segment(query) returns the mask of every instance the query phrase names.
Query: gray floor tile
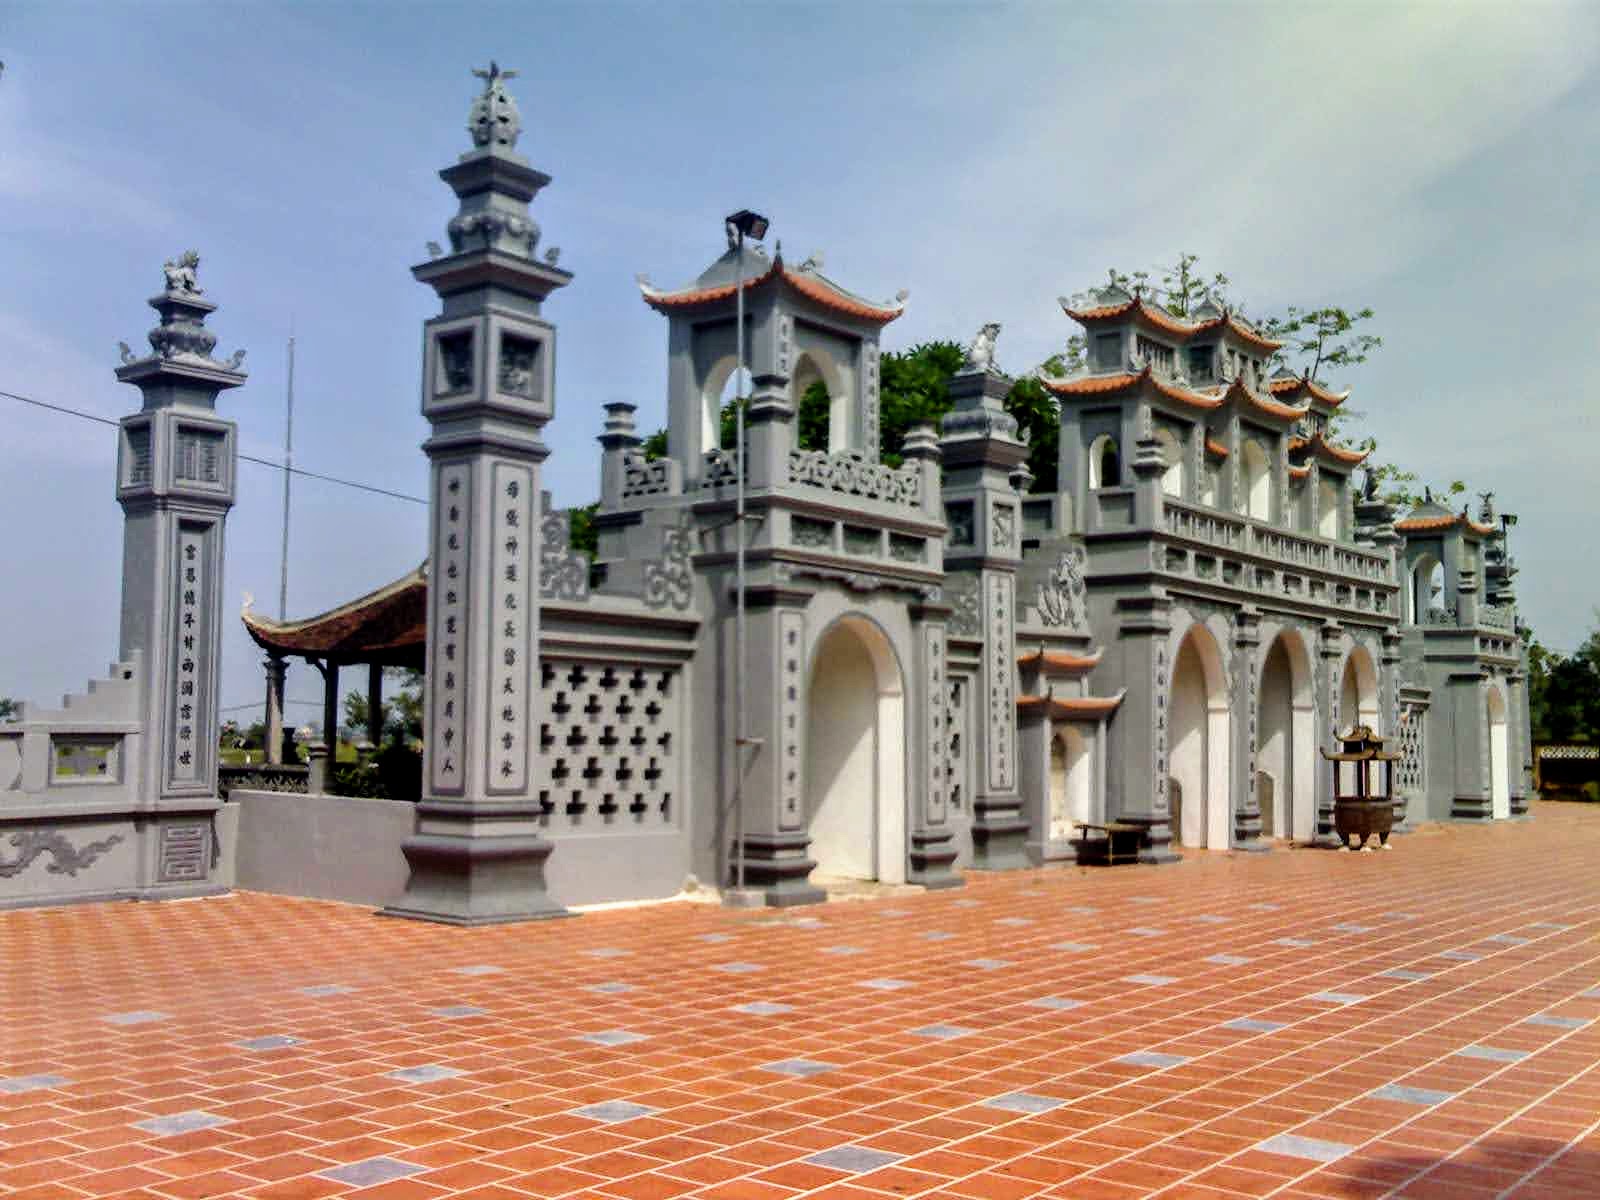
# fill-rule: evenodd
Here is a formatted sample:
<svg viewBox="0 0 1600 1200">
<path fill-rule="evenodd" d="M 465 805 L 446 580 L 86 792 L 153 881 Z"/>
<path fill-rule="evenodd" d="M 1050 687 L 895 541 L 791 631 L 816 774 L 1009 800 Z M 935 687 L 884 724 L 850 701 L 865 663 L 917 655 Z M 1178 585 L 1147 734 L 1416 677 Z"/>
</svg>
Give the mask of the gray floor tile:
<svg viewBox="0 0 1600 1200">
<path fill-rule="evenodd" d="M 1189 1057 L 1152 1051 L 1141 1051 L 1124 1055 L 1112 1061 L 1129 1065 L 1144 1066 L 1162 1069 L 1180 1065 L 1189 1061 Z"/>
<path fill-rule="evenodd" d="M 1099 948 L 1097 944 L 1070 942 L 1058 942 L 1050 945 L 1050 949 L 1072 953 L 1080 953 L 1092 951 Z"/>
<path fill-rule="evenodd" d="M 1074 999 L 1052 996 L 1047 996 L 1026 1002 L 1028 1006 L 1057 1011 L 1069 1010 L 1081 1006 L 1082 1002 Z"/>
<path fill-rule="evenodd" d="M 1530 928 L 1544 929 L 1558 932 L 1571 930 L 1576 927 L 1574 925 L 1555 922 L 1542 921 L 1533 923 Z"/>
<path fill-rule="evenodd" d="M 451 968 L 452 973 L 468 976 L 485 976 L 505 973 L 505 967 L 489 964 L 477 964 Z"/>
<path fill-rule="evenodd" d="M 932 1039 L 950 1039 L 969 1035 L 976 1031 L 971 1028 L 947 1024 L 934 1024 L 911 1030 L 914 1035 Z"/>
<path fill-rule="evenodd" d="M 1204 961 L 1215 964 L 1231 966 L 1246 965 L 1252 960 L 1248 957 L 1237 955 L 1222 953 L 1207 957 Z"/>
<path fill-rule="evenodd" d="M 601 958 L 615 958 L 629 956 L 631 951 L 618 948 L 603 948 L 589 948 L 582 952 L 590 957 Z"/>
<path fill-rule="evenodd" d="M 725 943 L 732 940 L 731 935 L 723 933 L 706 933 L 698 936 L 698 940 L 705 943 L 716 944 Z"/>
<path fill-rule="evenodd" d="M 1412 920 L 1416 919 L 1416 914 L 1410 912 L 1400 911 L 1390 911 L 1379 914 L 1385 918 L 1397 920 Z"/>
<path fill-rule="evenodd" d="M 1520 945 L 1527 944 L 1531 939 L 1507 933 L 1500 933 L 1489 937 L 1483 940 L 1495 943 L 1509 945 Z"/>
<path fill-rule="evenodd" d="M 715 969 L 724 973 L 737 974 L 745 974 L 759 972 L 765 969 L 762 964 L 741 961 L 721 964 L 717 965 Z"/>
<path fill-rule="evenodd" d="M 284 1035 L 268 1035 L 232 1043 L 234 1047 L 252 1051 L 269 1051 L 287 1048 L 299 1044 L 299 1039 Z"/>
<path fill-rule="evenodd" d="M 5 1078 L 0 1078 L 0 1093 L 19 1094 L 39 1090 L 51 1089 L 69 1085 L 71 1081 L 67 1077 L 48 1074 L 36 1074 L 28 1076 Z"/>
<path fill-rule="evenodd" d="M 611 981 L 587 986 L 587 990 L 598 993 L 607 994 L 622 994 L 634 990 L 633 985 L 618 981 Z"/>
<path fill-rule="evenodd" d="M 463 1018 L 488 1015 L 488 1010 L 472 1005 L 450 1005 L 429 1010 L 431 1015 L 444 1018 Z"/>
<path fill-rule="evenodd" d="M 987 958 L 980 958 L 963 962 L 963 966 L 985 971 L 1001 969 L 1014 965 L 1009 961 Z"/>
<path fill-rule="evenodd" d="M 919 935 L 923 940 L 934 941 L 941 941 L 950 940 L 958 936 L 952 932 L 944 931 L 929 931 Z"/>
<path fill-rule="evenodd" d="M 1527 1057 L 1527 1052 L 1478 1044 L 1471 1044 L 1457 1051 L 1457 1055 L 1472 1058 L 1500 1062 L 1515 1062 Z"/>
<path fill-rule="evenodd" d="M 1141 973 L 1124 977 L 1123 982 L 1147 986 L 1162 986 L 1174 983 L 1178 981 L 1177 977 L 1154 974 Z"/>
<path fill-rule="evenodd" d="M 864 952 L 861 948 L 849 945 L 836 945 L 822 948 L 821 952 L 832 955 L 847 956 L 858 955 Z"/>
<path fill-rule="evenodd" d="M 1310 1138 L 1284 1132 L 1257 1144 L 1256 1149 L 1263 1152 L 1323 1162 L 1332 1162 L 1351 1152 L 1352 1145 Z"/>
<path fill-rule="evenodd" d="M 1537 1014 L 1526 1019 L 1525 1024 L 1567 1029 L 1580 1029 L 1589 1023 L 1587 1019 L 1574 1017 L 1566 1017 L 1548 1014 Z"/>
<path fill-rule="evenodd" d="M 1228 923 L 1231 919 L 1230 917 L 1214 914 L 1202 914 L 1191 919 L 1197 923 L 1217 924 Z"/>
<path fill-rule="evenodd" d="M 214 1115 L 200 1110 L 191 1110 L 185 1112 L 134 1122 L 134 1128 L 164 1136 L 174 1136 L 231 1124 L 231 1119 Z"/>
<path fill-rule="evenodd" d="M 1167 931 L 1159 928 L 1145 927 L 1134 927 L 1125 931 L 1130 935 L 1142 937 L 1154 937 L 1165 936 Z"/>
<path fill-rule="evenodd" d="M 387 1073 L 385 1078 L 408 1083 L 431 1083 L 461 1076 L 464 1072 L 458 1069 L 437 1065 L 425 1065 L 401 1069 Z"/>
<path fill-rule="evenodd" d="M 1587 990 L 1580 994 L 1581 998 L 1595 1000 L 1600 1000 L 1600 988 Z"/>
<path fill-rule="evenodd" d="M 765 1064 L 760 1068 L 766 1071 L 781 1074 L 803 1077 L 819 1074 L 835 1069 L 835 1065 L 799 1058 L 794 1058 Z"/>
<path fill-rule="evenodd" d="M 1147 896 L 1134 896 L 1129 898 L 1129 902 L 1144 905 L 1155 904 L 1160 902 L 1159 898 Z"/>
<path fill-rule="evenodd" d="M 426 1167 L 390 1157 L 380 1156 L 317 1172 L 319 1177 L 353 1186 L 362 1187 L 372 1186 L 392 1181 L 422 1172 Z"/>
<path fill-rule="evenodd" d="M 1265 902 L 1251 904 L 1248 906 L 1251 910 L 1260 911 L 1278 911 L 1281 906 L 1275 903 Z"/>
<path fill-rule="evenodd" d="M 1398 968 L 1382 972 L 1380 977 L 1410 981 L 1419 981 L 1428 979 L 1432 977 L 1432 973 Z"/>
<path fill-rule="evenodd" d="M 646 1040 L 648 1035 L 625 1030 L 610 1030 L 590 1034 L 580 1035 L 580 1039 L 594 1044 L 606 1046 L 620 1046 Z"/>
<path fill-rule="evenodd" d="M 879 913 L 880 916 L 892 918 L 902 918 L 911 915 L 908 910 L 898 909 L 882 909 Z"/>
<path fill-rule="evenodd" d="M 1428 1090 L 1391 1082 L 1369 1093 L 1372 1098 L 1416 1105 L 1430 1106 L 1442 1103 L 1456 1093 L 1445 1091 Z"/>
<path fill-rule="evenodd" d="M 1309 996 L 1310 1000 L 1326 1003 L 1344 1005 L 1357 1003 L 1367 999 L 1366 995 L 1334 991 L 1324 991 Z"/>
<path fill-rule="evenodd" d="M 571 1110 L 569 1115 L 577 1116 L 610 1124 L 625 1122 L 657 1113 L 657 1108 L 622 1100 L 610 1100 Z"/>
<path fill-rule="evenodd" d="M 860 982 L 860 986 L 873 989 L 886 991 L 897 990 L 913 986 L 909 981 L 890 978 L 877 978 Z"/>
<path fill-rule="evenodd" d="M 982 902 L 971 898 L 962 898 L 952 901 L 953 905 L 957 907 L 967 908 L 978 907 L 982 905 Z"/>
<path fill-rule="evenodd" d="M 1232 1031 L 1269 1033 L 1278 1031 L 1287 1027 L 1285 1023 L 1256 1018 L 1238 1018 L 1224 1023 L 1221 1027 Z"/>
<path fill-rule="evenodd" d="M 1337 923 L 1331 927 L 1335 931 L 1344 933 L 1359 934 L 1366 933 L 1372 931 L 1372 927 L 1351 922 Z"/>
<path fill-rule="evenodd" d="M 1065 910 L 1068 912 L 1081 915 L 1090 915 L 1098 913 L 1099 909 L 1095 906 L 1087 905 L 1079 905 L 1075 906 L 1070 906 Z"/>
<path fill-rule="evenodd" d="M 1275 941 L 1271 944 L 1296 948 L 1308 948 L 1317 944 L 1312 940 L 1301 938 L 1286 937 L 1273 940 Z"/>
<path fill-rule="evenodd" d="M 1018 927 L 1027 926 L 1035 924 L 1034 919 L 1014 916 L 1001 918 L 996 920 L 995 924 L 1013 927 Z"/>
<path fill-rule="evenodd" d="M 1048 1112 L 1067 1102 L 1060 1099 L 1027 1092 L 1015 1092 L 998 1096 L 980 1102 L 981 1106 L 1020 1113 L 1033 1114 Z"/>
<path fill-rule="evenodd" d="M 1482 956 L 1472 952 L 1464 950 L 1450 950 L 1439 953 L 1438 957 L 1449 959 L 1455 961 L 1479 961 Z"/>
<path fill-rule="evenodd" d="M 822 927 L 826 924 L 822 919 L 814 917 L 797 917 L 787 920 L 788 925 L 800 928 L 813 929 Z"/>
<path fill-rule="evenodd" d="M 854 1145 L 839 1146 L 812 1155 L 800 1161 L 817 1166 L 856 1173 L 871 1171 L 901 1161 L 905 1155 Z"/>
<path fill-rule="evenodd" d="M 149 1023 L 171 1019 L 169 1014 L 162 1012 L 142 1010 L 107 1015 L 101 1019 L 105 1022 L 120 1026 L 128 1026 Z"/>
<path fill-rule="evenodd" d="M 765 1016 L 785 1014 L 794 1011 L 793 1006 L 784 1004 L 761 1001 L 736 1006 L 731 1010 L 751 1015 L 760 1015 Z"/>
<path fill-rule="evenodd" d="M 305 987 L 298 989 L 302 994 L 317 997 L 323 997 L 351 993 L 354 989 L 346 985 L 332 984 L 324 984 Z"/>
</svg>

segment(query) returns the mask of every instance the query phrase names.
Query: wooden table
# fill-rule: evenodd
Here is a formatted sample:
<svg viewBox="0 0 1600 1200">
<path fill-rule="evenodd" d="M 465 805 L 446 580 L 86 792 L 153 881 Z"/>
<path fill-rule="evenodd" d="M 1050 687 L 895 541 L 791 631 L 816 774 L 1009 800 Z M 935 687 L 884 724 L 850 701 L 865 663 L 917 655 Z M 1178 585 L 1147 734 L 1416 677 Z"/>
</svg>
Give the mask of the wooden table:
<svg viewBox="0 0 1600 1200">
<path fill-rule="evenodd" d="M 1142 825 L 1119 822 L 1098 823 L 1084 822 L 1074 822 L 1074 827 L 1084 833 L 1079 843 L 1081 847 L 1087 848 L 1103 842 L 1105 847 L 1104 860 L 1107 865 L 1116 865 L 1119 861 L 1136 862 L 1145 831 Z M 1102 837 L 1092 838 L 1088 836 L 1090 831 L 1098 832 Z M 1118 846 L 1120 840 L 1123 849 L 1119 851 Z"/>
</svg>

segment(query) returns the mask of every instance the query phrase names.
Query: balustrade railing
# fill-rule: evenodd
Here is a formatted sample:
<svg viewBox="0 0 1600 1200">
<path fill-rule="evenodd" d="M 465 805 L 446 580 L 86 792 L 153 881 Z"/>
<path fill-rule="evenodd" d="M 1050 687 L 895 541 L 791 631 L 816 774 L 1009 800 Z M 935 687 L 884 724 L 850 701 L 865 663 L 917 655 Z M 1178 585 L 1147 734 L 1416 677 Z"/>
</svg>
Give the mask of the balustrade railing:
<svg viewBox="0 0 1600 1200">
<path fill-rule="evenodd" d="M 921 505 L 921 473 L 915 463 L 896 468 L 869 459 L 859 451 L 847 451 L 831 454 L 825 451 L 806 451 L 790 450 L 788 462 L 788 482 L 915 508 Z"/>
<path fill-rule="evenodd" d="M 1482 605 L 1479 610 L 1479 624 L 1489 627 L 1508 630 L 1515 629 L 1514 610 L 1510 605 Z"/>
<path fill-rule="evenodd" d="M 1359 550 L 1320 539 L 1265 525 L 1254 520 L 1202 507 L 1194 507 L 1167 497 L 1163 501 L 1164 527 L 1169 534 L 1225 549 L 1249 552 L 1291 566 L 1321 570 L 1350 578 L 1381 583 L 1391 582 L 1389 560 L 1385 555 Z"/>
</svg>

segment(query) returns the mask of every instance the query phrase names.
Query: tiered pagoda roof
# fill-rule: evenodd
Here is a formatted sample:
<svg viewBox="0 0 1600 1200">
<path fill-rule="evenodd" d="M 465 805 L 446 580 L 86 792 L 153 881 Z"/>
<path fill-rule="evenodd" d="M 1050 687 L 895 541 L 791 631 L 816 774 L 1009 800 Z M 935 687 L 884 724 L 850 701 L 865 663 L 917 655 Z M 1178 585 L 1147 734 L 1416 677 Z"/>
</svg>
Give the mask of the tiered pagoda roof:
<svg viewBox="0 0 1600 1200">
<path fill-rule="evenodd" d="M 425 563 L 399 579 L 319 615 L 294 621 L 276 621 L 245 608 L 240 617 L 253 640 L 270 653 L 283 656 L 330 660 L 335 663 L 365 663 L 422 668 L 426 635 L 427 572 Z"/>
<path fill-rule="evenodd" d="M 1185 341 L 1216 332 L 1225 332 L 1264 354 L 1272 354 L 1285 344 L 1267 337 L 1234 313 L 1210 300 L 1197 307 L 1194 321 L 1178 316 L 1118 287 L 1113 287 L 1091 293 L 1092 304 L 1081 306 L 1064 297 L 1058 301 L 1067 315 L 1085 327 L 1128 319 Z"/>
<path fill-rule="evenodd" d="M 1416 507 L 1404 518 L 1395 522 L 1395 530 L 1404 533 L 1436 533 L 1460 528 L 1466 533 L 1480 537 L 1496 534 L 1498 530 L 1495 525 L 1476 522 L 1468 516 L 1465 507 L 1457 514 L 1430 499 Z"/>
</svg>

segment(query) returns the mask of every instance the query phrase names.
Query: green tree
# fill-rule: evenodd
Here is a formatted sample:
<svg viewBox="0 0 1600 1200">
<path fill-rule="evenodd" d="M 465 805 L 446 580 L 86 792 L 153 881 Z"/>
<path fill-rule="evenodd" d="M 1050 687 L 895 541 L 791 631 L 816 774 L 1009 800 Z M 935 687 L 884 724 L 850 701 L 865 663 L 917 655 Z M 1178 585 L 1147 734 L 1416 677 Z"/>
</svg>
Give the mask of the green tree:
<svg viewBox="0 0 1600 1200">
<path fill-rule="evenodd" d="M 1530 719 L 1534 740 L 1560 742 L 1600 742 L 1600 628 L 1594 629 L 1572 654 L 1564 656 L 1550 651 L 1526 632 L 1529 666 L 1528 684 Z"/>
<path fill-rule="evenodd" d="M 19 706 L 14 700 L 8 697 L 0 697 L 0 722 L 17 720 Z"/>
<path fill-rule="evenodd" d="M 1286 342 L 1275 357 L 1309 379 L 1317 381 L 1323 368 L 1344 369 L 1366 362 L 1370 354 L 1383 346 L 1382 338 L 1359 328 L 1374 317 L 1374 310 L 1369 307 L 1351 311 L 1336 305 L 1304 310 L 1291 304 L 1282 315 L 1269 316 L 1260 322 L 1261 331 L 1272 339 Z"/>
<path fill-rule="evenodd" d="M 408 745 L 422 738 L 422 692 L 423 672 L 408 668 L 387 668 L 384 673 L 385 679 L 397 685 L 389 689 L 389 698 L 381 705 L 382 742 Z M 365 737 L 368 727 L 369 703 L 367 694 L 360 690 L 352 690 L 343 697 L 343 712 L 346 726 L 359 738 Z"/>
</svg>

